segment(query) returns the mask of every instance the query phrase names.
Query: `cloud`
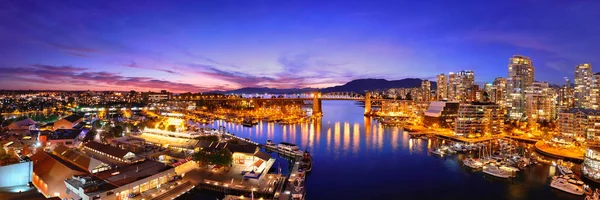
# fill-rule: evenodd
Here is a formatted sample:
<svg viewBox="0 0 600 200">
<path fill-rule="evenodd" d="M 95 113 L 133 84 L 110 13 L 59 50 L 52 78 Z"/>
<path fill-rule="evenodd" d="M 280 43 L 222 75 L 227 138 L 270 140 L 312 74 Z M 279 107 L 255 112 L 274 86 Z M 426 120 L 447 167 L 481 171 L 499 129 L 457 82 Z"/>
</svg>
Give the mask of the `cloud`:
<svg viewBox="0 0 600 200">
<path fill-rule="evenodd" d="M 129 68 L 146 69 L 152 70 L 159 71 L 171 74 L 183 75 L 180 73 L 172 70 L 166 69 L 164 69 L 152 67 L 148 67 L 139 65 L 135 62 L 132 62 L 128 64 L 124 64 L 121 66 L 129 67 Z"/>
<path fill-rule="evenodd" d="M 0 67 L 0 76 L 2 80 L 8 82 L 12 80 L 21 81 L 30 83 L 47 84 L 64 86 L 64 89 L 68 89 L 74 86 L 78 88 L 85 87 L 92 89 L 103 88 L 113 90 L 151 90 L 164 89 L 176 92 L 197 92 L 210 90 L 211 88 L 185 83 L 181 83 L 170 81 L 162 80 L 146 77 L 130 77 L 122 76 L 118 74 L 109 72 L 90 72 L 83 68 L 68 66 L 57 66 L 37 64 L 23 67 Z"/>
</svg>

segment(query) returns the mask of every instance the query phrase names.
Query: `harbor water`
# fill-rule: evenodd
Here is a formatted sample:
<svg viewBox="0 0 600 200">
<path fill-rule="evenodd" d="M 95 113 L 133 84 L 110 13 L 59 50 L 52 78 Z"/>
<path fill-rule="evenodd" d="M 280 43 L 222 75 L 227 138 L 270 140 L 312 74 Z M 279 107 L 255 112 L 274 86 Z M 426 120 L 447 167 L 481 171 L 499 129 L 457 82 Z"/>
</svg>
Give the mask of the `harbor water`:
<svg viewBox="0 0 600 200">
<path fill-rule="evenodd" d="M 462 165 L 463 154 L 446 156 L 441 158 L 430 154 L 429 150 L 436 141 L 417 139 L 410 139 L 408 133 L 397 127 L 384 127 L 372 119 L 363 116 L 364 109 L 354 101 L 322 101 L 323 115 L 321 122 L 292 125 L 280 125 L 276 123 L 261 122 L 256 126 L 250 128 L 221 121 L 216 121 L 211 125 L 215 128 L 223 126 L 231 133 L 243 138 L 248 138 L 261 144 L 270 139 L 276 143 L 287 142 L 297 144 L 300 148 L 309 150 L 313 156 L 313 169 L 306 179 L 307 200 L 320 199 L 488 199 L 584 199 L 584 196 L 575 196 L 549 187 L 550 178 L 558 171 L 551 165 L 536 165 L 517 173 L 516 178 L 506 179 L 495 178 L 478 171 L 474 171 Z M 198 190 L 194 190 L 184 195 L 178 199 L 212 199 L 223 197 Z M 284 167 L 283 173 L 287 172 L 288 163 L 280 159 L 272 168 Z"/>
</svg>

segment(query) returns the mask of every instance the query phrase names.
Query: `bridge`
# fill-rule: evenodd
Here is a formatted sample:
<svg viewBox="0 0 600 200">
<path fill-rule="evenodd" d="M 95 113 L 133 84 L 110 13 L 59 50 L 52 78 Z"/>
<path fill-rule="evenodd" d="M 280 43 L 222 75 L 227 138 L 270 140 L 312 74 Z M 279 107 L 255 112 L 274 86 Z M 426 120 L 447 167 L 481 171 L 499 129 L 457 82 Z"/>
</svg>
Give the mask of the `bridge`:
<svg viewBox="0 0 600 200">
<path fill-rule="evenodd" d="M 313 107 L 313 115 L 318 116 L 322 116 L 322 100 L 344 100 L 365 101 L 365 114 L 370 114 L 372 110 L 372 104 L 380 104 L 384 101 L 399 101 L 401 100 L 386 99 L 376 98 L 372 97 L 371 92 L 366 92 L 365 95 L 360 94 L 352 92 L 333 92 L 327 93 L 315 92 L 313 93 L 305 94 L 287 95 L 283 95 L 267 97 L 255 98 L 257 97 L 245 97 L 241 98 L 238 96 L 233 95 L 229 96 L 198 96 L 194 97 L 194 96 L 175 97 L 171 100 L 180 101 L 238 101 L 245 100 L 268 101 L 312 101 Z"/>
</svg>

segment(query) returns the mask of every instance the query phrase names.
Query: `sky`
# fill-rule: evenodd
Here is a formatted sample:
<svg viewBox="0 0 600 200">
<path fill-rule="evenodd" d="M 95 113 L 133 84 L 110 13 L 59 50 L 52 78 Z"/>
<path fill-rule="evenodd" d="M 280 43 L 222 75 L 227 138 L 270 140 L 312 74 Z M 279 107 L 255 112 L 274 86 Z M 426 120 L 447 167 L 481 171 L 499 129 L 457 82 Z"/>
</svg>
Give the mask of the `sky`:
<svg viewBox="0 0 600 200">
<path fill-rule="evenodd" d="M 252 87 L 298 88 L 305 87 L 327 87 L 342 84 L 354 79 L 367 78 L 381 78 L 393 80 L 411 77 L 434 80 L 437 74 L 469 69 L 474 71 L 477 83 L 491 82 L 496 77 L 507 77 L 509 58 L 513 55 L 526 55 L 534 61 L 536 80 L 562 84 L 565 76 L 572 80 L 576 64 L 592 63 L 594 73 L 600 71 L 600 1 L 500 0 L 479 1 L 457 0 L 426 1 L 391 0 L 339 1 L 285 1 L 253 0 L 154 1 L 132 0 L 114 1 L 98 0 L 74 1 L 0 0 L 0 89 L 67 90 L 119 90 L 156 91 L 164 89 L 174 92 L 201 92 Z"/>
</svg>

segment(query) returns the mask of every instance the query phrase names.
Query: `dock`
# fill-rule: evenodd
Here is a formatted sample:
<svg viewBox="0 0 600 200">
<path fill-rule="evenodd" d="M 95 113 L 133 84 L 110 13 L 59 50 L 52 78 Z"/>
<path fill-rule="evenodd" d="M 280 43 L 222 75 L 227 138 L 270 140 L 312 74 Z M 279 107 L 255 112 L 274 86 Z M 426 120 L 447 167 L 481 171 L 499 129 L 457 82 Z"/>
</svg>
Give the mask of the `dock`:
<svg viewBox="0 0 600 200">
<path fill-rule="evenodd" d="M 281 194 L 278 199 L 281 200 L 289 200 L 293 198 L 305 199 L 306 187 L 305 189 L 304 182 L 306 181 L 304 172 L 299 172 L 300 161 L 299 157 L 294 160 L 294 166 L 290 174 L 290 177 L 285 185 Z M 294 186 L 294 182 L 297 178 L 302 180 L 302 185 L 303 185 L 300 190 L 296 190 L 296 187 Z"/>
</svg>

